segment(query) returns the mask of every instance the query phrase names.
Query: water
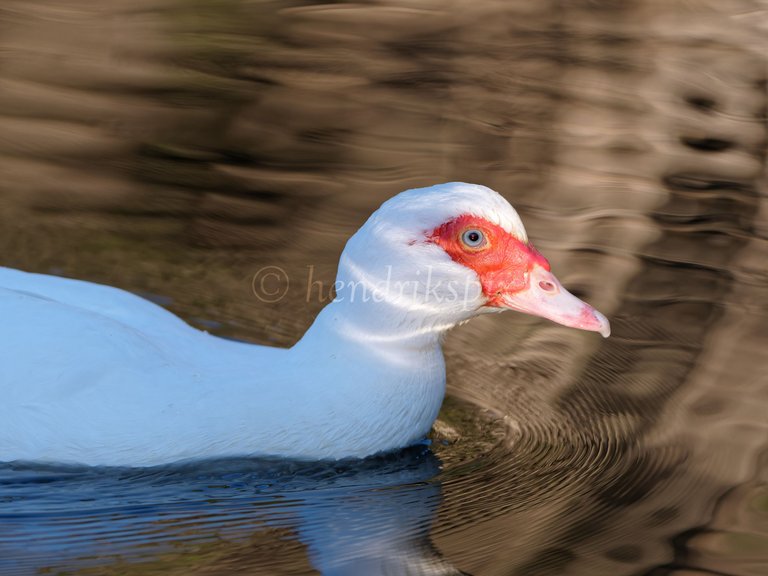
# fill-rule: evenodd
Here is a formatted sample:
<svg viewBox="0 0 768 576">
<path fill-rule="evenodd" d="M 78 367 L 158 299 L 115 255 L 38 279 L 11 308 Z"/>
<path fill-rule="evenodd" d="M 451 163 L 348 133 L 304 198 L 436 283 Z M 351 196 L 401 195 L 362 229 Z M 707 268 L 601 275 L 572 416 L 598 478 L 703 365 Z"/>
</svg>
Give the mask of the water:
<svg viewBox="0 0 768 576">
<path fill-rule="evenodd" d="M 90 574 L 395 574 L 634 575 L 768 575 L 768 201 L 765 194 L 767 4 L 759 0 L 594 2 L 528 1 L 346 3 L 135 0 L 95 4 L 73 0 L 4 0 L 0 14 L 0 264 L 116 285 L 140 293 L 214 334 L 274 345 L 291 345 L 325 302 L 343 242 L 384 199 L 405 188 L 451 180 L 477 181 L 501 191 L 519 209 L 531 237 L 566 285 L 610 316 L 615 333 L 607 340 L 516 314 L 479 318 L 451 333 L 446 342 L 450 394 L 431 445 L 364 462 L 319 465 L 233 460 L 148 470 L 47 468 L 18 464 L 0 467 L 0 573 Z M 255 274 L 276 264 L 291 280 L 284 297 L 269 302 L 253 287 Z"/>
</svg>

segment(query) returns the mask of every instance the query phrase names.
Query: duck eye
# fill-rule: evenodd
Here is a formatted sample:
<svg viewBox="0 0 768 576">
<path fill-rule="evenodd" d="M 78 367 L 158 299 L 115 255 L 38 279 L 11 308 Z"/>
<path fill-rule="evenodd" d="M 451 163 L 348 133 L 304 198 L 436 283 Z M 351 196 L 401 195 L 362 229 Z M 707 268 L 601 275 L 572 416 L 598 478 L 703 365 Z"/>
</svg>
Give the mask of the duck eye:
<svg viewBox="0 0 768 576">
<path fill-rule="evenodd" d="M 462 234 L 461 239 L 464 245 L 470 248 L 479 248 L 485 244 L 485 237 L 482 231 L 478 229 L 466 229 Z"/>
</svg>

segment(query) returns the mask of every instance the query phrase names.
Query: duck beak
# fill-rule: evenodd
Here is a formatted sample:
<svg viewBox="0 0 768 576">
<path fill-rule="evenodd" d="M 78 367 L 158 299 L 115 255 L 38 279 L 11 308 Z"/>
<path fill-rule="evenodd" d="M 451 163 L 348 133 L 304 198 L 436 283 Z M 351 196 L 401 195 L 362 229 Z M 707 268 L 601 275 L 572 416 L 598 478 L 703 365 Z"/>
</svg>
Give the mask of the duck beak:
<svg viewBox="0 0 768 576">
<path fill-rule="evenodd" d="M 539 264 L 534 264 L 529 273 L 529 281 L 527 287 L 512 293 L 500 293 L 496 305 L 502 308 L 510 309 L 545 318 L 565 326 L 591 331 L 599 332 L 602 336 L 607 338 L 610 334 L 610 324 L 606 317 L 591 306 L 573 295 L 566 290 L 552 273 Z"/>
</svg>

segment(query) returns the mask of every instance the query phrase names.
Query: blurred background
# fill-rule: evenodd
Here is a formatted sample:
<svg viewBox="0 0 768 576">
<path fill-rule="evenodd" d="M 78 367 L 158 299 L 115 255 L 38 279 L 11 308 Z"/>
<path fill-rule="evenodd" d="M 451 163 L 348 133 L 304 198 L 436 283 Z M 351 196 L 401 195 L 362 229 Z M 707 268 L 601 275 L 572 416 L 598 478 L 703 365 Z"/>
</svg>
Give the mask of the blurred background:
<svg viewBox="0 0 768 576">
<path fill-rule="evenodd" d="M 275 470 L 251 463 L 153 474 L 0 469 L 0 571 L 6 573 L 125 574 L 387 574 L 737 576 L 768 575 L 768 200 L 766 196 L 768 0 L 390 0 L 347 2 L 228 0 L 4 0 L 0 6 L 0 265 L 106 283 L 144 295 L 208 332 L 263 344 L 291 346 L 311 323 L 325 299 L 308 288 L 308 277 L 331 285 L 343 243 L 385 199 L 407 188 L 454 180 L 484 184 L 501 192 L 518 209 L 537 248 L 548 257 L 564 285 L 608 315 L 615 331 L 608 340 L 516 314 L 480 318 L 450 334 L 445 344 L 450 392 L 430 448 L 344 469 L 345 485 L 326 470 Z M 283 267 L 292 281 L 284 299 L 267 303 L 253 294 L 252 276 L 267 264 Z"/>
</svg>

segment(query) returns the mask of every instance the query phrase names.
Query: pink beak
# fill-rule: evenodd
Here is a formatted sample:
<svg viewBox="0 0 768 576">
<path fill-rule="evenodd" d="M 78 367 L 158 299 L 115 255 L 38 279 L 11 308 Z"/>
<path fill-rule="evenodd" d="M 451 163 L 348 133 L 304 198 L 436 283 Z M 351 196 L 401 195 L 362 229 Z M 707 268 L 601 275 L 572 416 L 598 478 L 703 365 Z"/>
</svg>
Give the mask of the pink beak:
<svg viewBox="0 0 768 576">
<path fill-rule="evenodd" d="M 540 265 L 536 264 L 530 269 L 528 286 L 522 290 L 509 294 L 501 294 L 500 303 L 502 307 L 546 318 L 562 325 L 579 329 L 598 332 L 604 337 L 608 337 L 611 331 L 609 322 L 605 316 L 589 305 L 567 291 L 553 274 Z"/>
</svg>

